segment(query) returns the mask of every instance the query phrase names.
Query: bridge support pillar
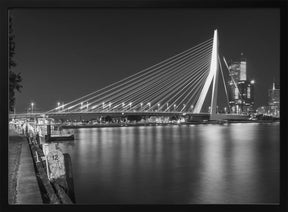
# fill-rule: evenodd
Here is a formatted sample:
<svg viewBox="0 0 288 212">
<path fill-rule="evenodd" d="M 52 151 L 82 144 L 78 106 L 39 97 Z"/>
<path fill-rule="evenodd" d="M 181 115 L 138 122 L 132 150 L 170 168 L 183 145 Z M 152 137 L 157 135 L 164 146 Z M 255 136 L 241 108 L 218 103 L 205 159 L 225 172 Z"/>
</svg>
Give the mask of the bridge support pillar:
<svg viewBox="0 0 288 212">
<path fill-rule="evenodd" d="M 214 32 L 213 43 L 211 60 L 210 67 L 209 75 L 208 76 L 201 92 L 193 112 L 196 113 L 200 113 L 205 99 L 212 82 L 213 81 L 212 93 L 211 104 L 210 119 L 212 120 L 217 119 L 216 112 L 217 104 L 218 84 L 218 35 L 217 28 Z"/>
<path fill-rule="evenodd" d="M 212 51 L 211 65 L 210 70 L 213 74 L 213 85 L 212 90 L 211 107 L 210 116 L 210 120 L 217 120 L 222 117 L 218 115 L 217 112 L 217 106 L 218 88 L 218 78 L 219 73 L 218 54 L 218 33 L 216 29 L 214 32 L 213 48 Z"/>
</svg>

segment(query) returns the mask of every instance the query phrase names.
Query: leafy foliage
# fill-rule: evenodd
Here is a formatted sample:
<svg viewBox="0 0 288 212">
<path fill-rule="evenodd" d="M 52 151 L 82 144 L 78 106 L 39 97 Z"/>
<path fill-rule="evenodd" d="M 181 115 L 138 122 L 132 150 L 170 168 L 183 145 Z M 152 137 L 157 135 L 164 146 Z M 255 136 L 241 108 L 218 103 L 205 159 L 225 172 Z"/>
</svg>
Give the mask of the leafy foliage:
<svg viewBox="0 0 288 212">
<path fill-rule="evenodd" d="M 127 118 L 129 121 L 139 121 L 143 118 L 139 115 L 128 115 Z"/>
<path fill-rule="evenodd" d="M 9 104 L 9 110 L 13 112 L 16 101 L 15 96 L 15 91 L 21 92 L 21 88 L 24 87 L 21 85 L 22 79 L 21 73 L 16 73 L 11 70 L 13 69 L 11 68 L 16 67 L 16 63 L 13 59 L 13 58 L 15 55 L 15 36 L 13 26 L 13 18 L 11 12 L 9 14 L 9 32 L 8 30 L 9 36 L 8 35 L 9 43 L 9 50 L 8 48 L 9 54 L 8 53 L 9 59 Z"/>
</svg>

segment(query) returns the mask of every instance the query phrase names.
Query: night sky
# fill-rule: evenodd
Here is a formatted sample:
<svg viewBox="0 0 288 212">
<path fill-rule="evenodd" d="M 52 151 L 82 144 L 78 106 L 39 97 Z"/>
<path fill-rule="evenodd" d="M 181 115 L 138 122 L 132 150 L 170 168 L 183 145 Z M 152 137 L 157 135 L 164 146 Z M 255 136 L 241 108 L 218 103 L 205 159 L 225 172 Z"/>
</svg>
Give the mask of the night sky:
<svg viewBox="0 0 288 212">
<path fill-rule="evenodd" d="M 68 102 L 101 88 L 144 69 L 213 37 L 213 30 L 218 28 L 220 47 L 220 55 L 225 56 L 226 60 L 238 60 L 242 52 L 247 59 L 247 78 L 256 80 L 255 89 L 255 108 L 262 105 L 267 105 L 268 95 L 268 89 L 272 87 L 273 78 L 278 85 L 280 81 L 280 11 L 276 9 L 163 9 L 17 9 L 13 11 L 16 40 L 16 51 L 15 60 L 17 64 L 13 71 L 22 73 L 23 81 L 23 88 L 21 93 L 16 95 L 16 113 L 25 112 L 32 100 L 36 105 L 36 111 L 46 111 L 56 107 L 58 101 Z"/>
</svg>

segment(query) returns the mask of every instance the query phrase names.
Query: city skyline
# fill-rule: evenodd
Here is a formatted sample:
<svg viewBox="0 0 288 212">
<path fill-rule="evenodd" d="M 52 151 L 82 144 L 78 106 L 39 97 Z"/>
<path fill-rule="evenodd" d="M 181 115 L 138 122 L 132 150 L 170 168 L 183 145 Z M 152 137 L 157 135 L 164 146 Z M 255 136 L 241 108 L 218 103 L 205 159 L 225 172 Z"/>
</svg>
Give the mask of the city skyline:
<svg viewBox="0 0 288 212">
<path fill-rule="evenodd" d="M 238 60 L 242 52 L 247 60 L 247 75 L 249 79 L 255 80 L 255 107 L 267 104 L 267 95 L 263 95 L 271 87 L 272 79 L 279 85 L 280 79 L 280 17 L 279 10 L 275 9 L 180 9 L 97 9 L 90 10 L 80 9 L 53 10 L 45 9 L 34 10 L 23 9 L 13 10 L 16 50 L 15 58 L 17 65 L 13 70 L 22 74 L 23 80 L 23 88 L 21 93 L 16 95 L 16 112 L 25 112 L 30 103 L 34 101 L 35 109 L 46 111 L 56 107 L 57 102 L 68 102 L 120 80 L 168 58 L 212 37 L 213 30 L 217 28 L 219 32 L 220 41 L 220 56 L 224 56 L 228 60 Z M 245 24 L 248 19 L 249 25 Z"/>
</svg>

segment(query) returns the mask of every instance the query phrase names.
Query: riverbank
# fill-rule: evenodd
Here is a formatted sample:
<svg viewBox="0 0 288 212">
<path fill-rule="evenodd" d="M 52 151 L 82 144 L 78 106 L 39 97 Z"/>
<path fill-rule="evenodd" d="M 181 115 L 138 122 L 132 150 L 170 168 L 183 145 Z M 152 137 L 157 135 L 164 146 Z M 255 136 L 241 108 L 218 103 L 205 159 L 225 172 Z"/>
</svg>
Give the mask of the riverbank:
<svg viewBox="0 0 288 212">
<path fill-rule="evenodd" d="M 8 146 L 9 150 L 8 159 L 8 204 L 43 204 L 41 194 L 37 180 L 35 171 L 33 161 L 27 140 L 25 136 L 18 135 L 16 132 L 10 129 L 9 134 L 9 139 Z"/>
<path fill-rule="evenodd" d="M 17 191 L 16 193 L 17 179 L 17 174 L 19 166 L 20 160 L 20 156 L 23 142 L 26 142 L 14 131 L 9 129 L 8 153 L 8 203 L 10 204 L 14 204 L 16 203 L 16 199 Z"/>
</svg>

